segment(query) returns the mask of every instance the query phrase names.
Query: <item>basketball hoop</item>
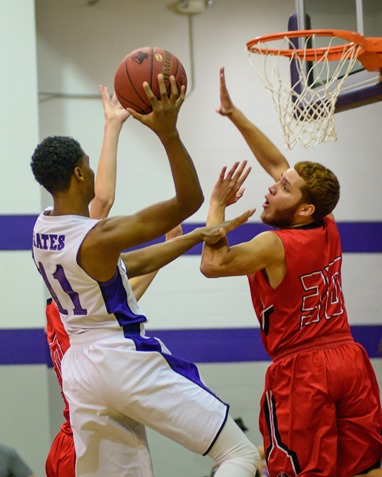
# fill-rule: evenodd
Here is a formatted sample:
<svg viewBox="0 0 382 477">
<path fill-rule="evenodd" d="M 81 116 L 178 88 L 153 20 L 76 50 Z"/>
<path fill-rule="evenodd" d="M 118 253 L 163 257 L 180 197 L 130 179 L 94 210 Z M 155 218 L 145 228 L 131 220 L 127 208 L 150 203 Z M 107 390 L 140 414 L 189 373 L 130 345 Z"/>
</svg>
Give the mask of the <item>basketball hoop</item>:
<svg viewBox="0 0 382 477">
<path fill-rule="evenodd" d="M 342 30 L 298 30 L 284 32 L 258 37 L 247 42 L 247 49 L 251 55 L 252 63 L 266 88 L 270 92 L 278 114 L 283 130 L 286 148 L 291 149 L 298 143 L 307 148 L 329 140 L 333 141 L 337 139 L 335 130 L 334 117 L 336 100 L 345 82 L 358 59 L 368 71 L 382 70 L 382 38 L 366 38 L 358 33 Z M 291 70 L 291 85 L 289 78 Z"/>
</svg>

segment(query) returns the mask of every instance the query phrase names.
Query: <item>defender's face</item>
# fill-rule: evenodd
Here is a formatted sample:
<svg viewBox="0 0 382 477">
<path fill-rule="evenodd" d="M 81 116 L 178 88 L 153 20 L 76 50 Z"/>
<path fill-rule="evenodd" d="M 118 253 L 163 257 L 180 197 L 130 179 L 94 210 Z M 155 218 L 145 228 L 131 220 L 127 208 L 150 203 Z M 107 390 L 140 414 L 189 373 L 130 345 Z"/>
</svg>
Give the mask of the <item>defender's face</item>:
<svg viewBox="0 0 382 477">
<path fill-rule="evenodd" d="M 265 201 L 263 204 L 263 211 L 261 215 L 262 221 L 267 224 L 279 228 L 287 228 L 295 225 L 298 216 L 298 212 L 303 202 L 301 188 L 304 184 L 304 181 L 294 168 L 290 168 L 283 173 L 278 182 L 269 187 L 268 192 L 265 196 Z"/>
</svg>

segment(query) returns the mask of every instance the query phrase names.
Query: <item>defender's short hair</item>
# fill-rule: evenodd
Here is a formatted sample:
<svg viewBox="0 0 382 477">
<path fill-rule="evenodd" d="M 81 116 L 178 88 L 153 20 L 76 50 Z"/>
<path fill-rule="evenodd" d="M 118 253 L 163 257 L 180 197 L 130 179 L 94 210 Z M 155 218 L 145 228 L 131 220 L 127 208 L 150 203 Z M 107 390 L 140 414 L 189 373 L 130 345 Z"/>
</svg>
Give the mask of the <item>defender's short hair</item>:
<svg viewBox="0 0 382 477">
<path fill-rule="evenodd" d="M 333 172 L 321 164 L 308 161 L 301 161 L 295 164 L 294 168 L 303 179 L 305 182 L 301 189 L 303 197 L 303 201 L 315 205 L 315 211 L 313 215 L 314 220 L 319 220 L 332 212 L 337 204 L 340 196 L 340 185 L 338 180 Z"/>
</svg>

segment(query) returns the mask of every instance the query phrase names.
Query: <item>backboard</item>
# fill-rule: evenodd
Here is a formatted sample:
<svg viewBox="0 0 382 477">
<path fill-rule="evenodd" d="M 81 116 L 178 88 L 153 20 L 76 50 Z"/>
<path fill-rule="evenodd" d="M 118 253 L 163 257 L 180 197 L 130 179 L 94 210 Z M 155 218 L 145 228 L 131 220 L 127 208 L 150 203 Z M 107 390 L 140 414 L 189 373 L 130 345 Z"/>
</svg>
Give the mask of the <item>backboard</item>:
<svg viewBox="0 0 382 477">
<path fill-rule="evenodd" d="M 355 31 L 367 37 L 382 37 L 382 0 L 295 0 L 296 13 L 289 18 L 288 30 L 321 29 L 337 29 Z M 336 102 L 335 113 L 343 111 L 379 101 L 382 101 L 382 84 L 380 80 L 380 71 L 369 72 L 364 69 L 361 63 L 357 61 L 342 88 Z M 296 83 L 292 80 L 296 74 L 291 64 L 291 71 L 292 84 Z M 336 66 L 333 61 L 333 70 Z"/>
</svg>

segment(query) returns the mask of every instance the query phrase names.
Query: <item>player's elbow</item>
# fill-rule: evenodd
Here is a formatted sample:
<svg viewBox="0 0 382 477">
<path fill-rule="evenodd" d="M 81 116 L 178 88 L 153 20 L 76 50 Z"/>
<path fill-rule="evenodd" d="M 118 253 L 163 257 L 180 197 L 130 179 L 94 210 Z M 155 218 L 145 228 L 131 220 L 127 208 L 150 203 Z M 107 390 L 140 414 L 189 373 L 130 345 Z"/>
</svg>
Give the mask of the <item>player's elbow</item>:
<svg viewBox="0 0 382 477">
<path fill-rule="evenodd" d="M 207 260 L 202 260 L 200 266 L 200 272 L 207 278 L 215 278 L 219 277 L 218 271 L 216 267 L 213 264 L 213 263 Z"/>
<path fill-rule="evenodd" d="M 195 213 L 202 205 L 205 199 L 204 198 L 203 192 L 200 190 L 199 194 L 195 197 L 193 206 L 194 210 L 193 213 Z"/>
<path fill-rule="evenodd" d="M 187 199 L 182 206 L 182 211 L 185 215 L 184 219 L 189 217 L 199 210 L 204 201 L 204 196 L 202 192 L 200 190 L 200 193 L 195 196 L 191 198 L 187 198 Z"/>
<path fill-rule="evenodd" d="M 115 196 L 96 194 L 91 204 L 90 212 L 91 218 L 97 218 L 101 219 L 107 217 L 114 203 Z"/>
</svg>

